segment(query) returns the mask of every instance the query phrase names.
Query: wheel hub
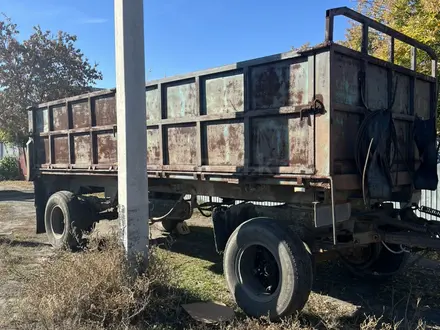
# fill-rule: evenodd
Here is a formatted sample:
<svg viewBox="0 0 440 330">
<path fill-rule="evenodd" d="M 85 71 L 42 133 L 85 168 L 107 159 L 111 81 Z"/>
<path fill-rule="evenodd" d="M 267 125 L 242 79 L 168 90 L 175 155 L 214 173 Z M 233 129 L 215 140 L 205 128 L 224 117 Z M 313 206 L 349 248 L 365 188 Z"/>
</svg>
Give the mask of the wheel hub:
<svg viewBox="0 0 440 330">
<path fill-rule="evenodd" d="M 54 236 L 59 237 L 63 235 L 65 228 L 65 221 L 63 212 L 61 208 L 57 206 L 55 207 L 54 207 L 51 213 L 51 223 L 52 229 Z"/>
<path fill-rule="evenodd" d="M 247 248 L 243 253 L 240 264 L 240 271 L 243 284 L 249 288 L 255 295 L 259 296 L 263 295 L 265 296 L 274 294 L 278 288 L 279 284 L 279 269 L 275 258 L 267 248 L 259 245 L 254 245 Z"/>
</svg>

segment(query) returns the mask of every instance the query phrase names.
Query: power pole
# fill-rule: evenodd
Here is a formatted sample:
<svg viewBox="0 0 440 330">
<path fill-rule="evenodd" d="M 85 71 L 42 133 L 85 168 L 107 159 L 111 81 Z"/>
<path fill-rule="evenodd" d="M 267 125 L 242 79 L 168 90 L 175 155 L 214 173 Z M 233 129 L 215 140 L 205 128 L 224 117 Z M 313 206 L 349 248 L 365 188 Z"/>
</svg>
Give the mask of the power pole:
<svg viewBox="0 0 440 330">
<path fill-rule="evenodd" d="M 145 266 L 148 261 L 149 228 L 148 223 L 148 204 L 147 157 L 145 79 L 144 31 L 143 16 L 143 0 L 114 0 L 115 30 L 116 62 L 117 117 L 118 174 L 118 191 L 119 217 L 121 221 L 123 241 L 127 253 L 127 257 L 131 260 L 139 254 L 143 254 Z"/>
</svg>

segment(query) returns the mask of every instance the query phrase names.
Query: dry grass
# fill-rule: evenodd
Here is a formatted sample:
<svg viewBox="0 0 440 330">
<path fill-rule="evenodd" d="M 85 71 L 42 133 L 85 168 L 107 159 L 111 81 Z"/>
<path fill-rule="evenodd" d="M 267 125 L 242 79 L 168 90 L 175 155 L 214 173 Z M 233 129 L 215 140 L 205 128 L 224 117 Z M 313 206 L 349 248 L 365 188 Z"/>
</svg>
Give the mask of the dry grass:
<svg viewBox="0 0 440 330">
<path fill-rule="evenodd" d="M 427 253 L 423 253 L 423 256 L 428 259 L 435 261 L 440 261 L 440 255 L 438 251 L 431 251 Z"/>
<path fill-rule="evenodd" d="M 1 185 L 2 190 L 3 189 L 20 190 L 20 191 L 25 190 L 25 191 L 29 190 L 33 190 L 33 183 L 28 181 L 18 180 L 14 181 L 0 181 Z"/>
<path fill-rule="evenodd" d="M 174 320 L 180 297 L 172 288 L 168 277 L 170 273 L 168 268 L 155 249 L 151 252 L 149 269 L 143 276 L 136 276 L 130 271 L 124 257 L 123 251 L 116 239 L 110 239 L 92 242 L 89 250 L 79 253 L 59 252 L 52 257 L 37 271 L 31 275 L 24 275 L 25 284 L 19 314 L 15 323 L 19 328 L 68 329 L 125 329 L 129 326 L 141 325 L 148 327 L 158 322 L 166 324 L 168 319 Z"/>
<path fill-rule="evenodd" d="M 151 252 L 149 268 L 145 275 L 135 277 L 125 261 L 123 250 L 114 236 L 109 239 L 93 240 L 88 250 L 78 253 L 57 252 L 33 272 L 21 273 L 24 284 L 23 299 L 17 302 L 19 311 L 13 324 L 22 329 L 175 329 L 270 330 L 293 329 L 307 330 L 314 329 L 360 329 L 364 330 L 425 329 L 425 324 L 421 321 L 394 321 L 386 320 L 382 317 L 363 315 L 354 316 L 356 311 L 329 297 L 313 293 L 303 313 L 279 323 L 271 323 L 264 319 L 258 320 L 246 318 L 237 309 L 237 318 L 229 323 L 215 326 L 211 326 L 195 323 L 181 310 L 180 305 L 186 302 L 219 298 L 228 304 L 232 304 L 230 297 L 224 297 L 224 285 L 218 282 L 220 277 L 214 277 L 213 281 L 205 280 L 200 272 L 207 265 L 203 263 L 193 265 L 183 258 L 169 252 L 154 247 Z M 7 241 L 1 247 L 2 259 L 7 268 L 19 273 L 13 266 L 24 261 L 19 257 L 8 252 Z"/>
</svg>

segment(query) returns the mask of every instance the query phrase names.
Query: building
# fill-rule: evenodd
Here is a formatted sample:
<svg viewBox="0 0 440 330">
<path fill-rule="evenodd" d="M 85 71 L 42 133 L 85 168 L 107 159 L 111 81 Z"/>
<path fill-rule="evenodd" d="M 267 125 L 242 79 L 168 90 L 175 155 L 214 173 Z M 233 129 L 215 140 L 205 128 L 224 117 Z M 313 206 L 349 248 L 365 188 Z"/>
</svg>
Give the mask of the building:
<svg viewBox="0 0 440 330">
<path fill-rule="evenodd" d="M 13 156 L 18 158 L 19 156 L 19 152 L 18 148 L 8 146 L 1 142 L 0 143 L 0 160 L 7 156 Z"/>
</svg>

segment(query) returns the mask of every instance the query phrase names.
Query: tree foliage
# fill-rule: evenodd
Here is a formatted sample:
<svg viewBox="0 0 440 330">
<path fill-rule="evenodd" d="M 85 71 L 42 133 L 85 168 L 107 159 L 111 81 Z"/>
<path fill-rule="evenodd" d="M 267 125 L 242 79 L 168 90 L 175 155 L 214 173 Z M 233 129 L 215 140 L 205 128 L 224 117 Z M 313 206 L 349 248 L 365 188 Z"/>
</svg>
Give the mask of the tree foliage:
<svg viewBox="0 0 440 330">
<path fill-rule="evenodd" d="M 439 54 L 440 50 L 440 0 L 357 0 L 357 10 L 370 17 L 403 33 L 431 47 Z M 389 55 L 389 38 L 382 34 L 370 29 L 369 34 L 369 50 L 370 54 L 383 59 L 387 59 Z M 410 46 L 401 42 L 396 40 L 395 45 L 395 60 L 397 64 L 410 67 Z M 351 48 L 356 49 L 360 49 L 361 41 L 361 26 L 358 24 L 352 24 L 348 30 L 346 35 L 347 39 L 346 44 Z M 418 50 L 418 71 L 429 73 L 431 72 L 431 63 L 424 52 Z"/>
<path fill-rule="evenodd" d="M 3 158 L 0 161 L 0 181 L 9 180 L 18 180 L 20 177 L 20 169 L 18 161 L 19 160 L 15 157 L 8 156 Z"/>
<path fill-rule="evenodd" d="M 96 81 L 102 79 L 102 74 L 97 68 L 97 64 L 91 64 L 81 51 L 74 45 L 78 37 L 61 31 L 56 34 L 43 30 L 38 26 L 34 27 L 34 31 L 29 38 L 21 41 L 17 27 L 7 16 L 0 23 L 0 141 L 21 145 L 25 141 L 28 129 L 27 108 L 36 104 L 87 92 Z"/>
<path fill-rule="evenodd" d="M 357 10 L 365 15 L 393 28 L 433 48 L 437 55 L 440 55 L 440 0 L 357 0 Z M 385 60 L 389 58 L 389 37 L 370 29 L 369 34 L 369 53 L 374 56 Z M 359 24 L 353 23 L 347 31 L 345 44 L 352 49 L 360 50 L 362 37 L 362 29 Z M 396 40 L 395 43 L 395 63 L 410 68 L 411 52 L 410 46 L 401 42 Z M 431 75 L 431 61 L 428 55 L 422 51 L 418 50 L 417 55 L 417 71 Z M 437 112 L 439 114 L 440 106 Z"/>
</svg>

